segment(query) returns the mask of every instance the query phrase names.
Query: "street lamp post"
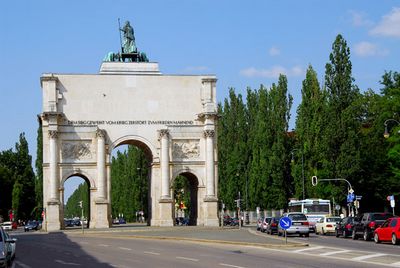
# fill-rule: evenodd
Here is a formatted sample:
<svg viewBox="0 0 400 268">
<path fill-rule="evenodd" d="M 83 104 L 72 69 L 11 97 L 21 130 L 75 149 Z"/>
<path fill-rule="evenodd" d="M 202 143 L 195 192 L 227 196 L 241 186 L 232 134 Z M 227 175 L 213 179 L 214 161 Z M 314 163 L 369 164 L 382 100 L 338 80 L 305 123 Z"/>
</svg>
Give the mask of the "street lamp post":
<svg viewBox="0 0 400 268">
<path fill-rule="evenodd" d="M 292 157 L 292 161 L 294 161 L 294 155 L 293 155 L 295 151 L 299 151 L 301 152 L 302 162 L 302 193 L 303 201 L 305 198 L 305 187 L 304 170 L 304 155 L 302 151 L 298 149 L 294 149 L 291 151 Z"/>
<path fill-rule="evenodd" d="M 390 135 L 388 131 L 388 122 L 391 122 L 392 121 L 398 124 L 399 126 L 400 124 L 400 122 L 394 119 L 387 119 L 384 123 L 385 129 L 384 136 L 385 138 L 389 138 Z"/>
</svg>

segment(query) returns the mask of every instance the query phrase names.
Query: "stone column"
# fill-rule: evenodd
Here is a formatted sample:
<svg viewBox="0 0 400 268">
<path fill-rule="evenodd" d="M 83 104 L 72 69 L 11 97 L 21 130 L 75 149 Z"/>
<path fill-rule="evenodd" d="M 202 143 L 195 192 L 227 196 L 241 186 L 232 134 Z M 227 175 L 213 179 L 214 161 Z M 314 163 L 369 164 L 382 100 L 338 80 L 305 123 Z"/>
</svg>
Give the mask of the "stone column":
<svg viewBox="0 0 400 268">
<path fill-rule="evenodd" d="M 48 133 L 50 141 L 49 142 L 49 155 L 50 159 L 49 159 L 50 181 L 50 190 L 49 201 L 59 203 L 58 186 L 58 148 L 57 143 L 58 131 L 56 130 L 49 130 Z"/>
<path fill-rule="evenodd" d="M 96 131 L 97 143 L 97 198 L 100 202 L 106 199 L 106 185 L 105 166 L 105 161 L 106 157 L 105 152 L 105 134 L 104 130 L 99 129 Z"/>
<path fill-rule="evenodd" d="M 169 156 L 169 133 L 167 129 L 162 129 L 164 130 L 160 130 L 161 148 L 161 158 L 160 162 L 161 172 L 161 179 L 162 183 L 161 192 L 161 199 L 170 199 L 170 187 Z"/>
<path fill-rule="evenodd" d="M 204 135 L 206 139 L 206 197 L 210 198 L 211 197 L 215 197 L 215 186 L 214 188 L 215 182 L 215 177 L 214 152 L 214 137 L 215 131 L 213 130 L 204 130 Z"/>
</svg>

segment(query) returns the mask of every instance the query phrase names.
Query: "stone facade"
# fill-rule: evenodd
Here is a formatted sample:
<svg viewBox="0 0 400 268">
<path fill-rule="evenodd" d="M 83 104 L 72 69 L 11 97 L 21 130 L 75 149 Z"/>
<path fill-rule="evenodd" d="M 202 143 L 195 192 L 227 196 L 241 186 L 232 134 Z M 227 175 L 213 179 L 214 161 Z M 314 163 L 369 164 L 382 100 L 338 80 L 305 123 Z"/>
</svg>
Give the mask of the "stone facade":
<svg viewBox="0 0 400 268">
<path fill-rule="evenodd" d="M 217 190 L 218 186 L 216 137 L 215 132 L 217 106 L 216 101 L 216 76 L 162 75 L 159 71 L 157 63 L 143 63 L 103 62 L 99 74 L 59 74 L 47 73 L 42 75 L 43 104 L 41 116 L 43 131 L 43 173 L 44 179 L 43 192 L 45 215 L 43 226 L 48 231 L 63 229 L 64 182 L 71 176 L 82 176 L 90 185 L 90 228 L 108 228 L 111 224 L 111 202 L 110 163 L 112 150 L 121 144 L 134 144 L 143 149 L 151 161 L 150 184 L 150 225 L 155 226 L 172 226 L 174 222 L 174 207 L 171 186 L 174 179 L 182 173 L 189 174 L 197 180 L 197 205 L 197 225 L 212 226 L 218 225 L 217 207 Z"/>
</svg>

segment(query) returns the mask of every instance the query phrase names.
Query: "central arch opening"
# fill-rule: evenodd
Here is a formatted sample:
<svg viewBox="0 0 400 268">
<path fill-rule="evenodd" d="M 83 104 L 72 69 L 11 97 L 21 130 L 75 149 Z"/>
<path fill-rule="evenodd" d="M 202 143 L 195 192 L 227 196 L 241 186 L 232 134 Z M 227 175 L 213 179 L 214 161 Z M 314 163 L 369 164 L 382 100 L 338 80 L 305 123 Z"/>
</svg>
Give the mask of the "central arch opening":
<svg viewBox="0 0 400 268">
<path fill-rule="evenodd" d="M 152 156 L 151 151 L 144 143 L 136 140 L 125 140 L 114 147 L 111 156 L 110 166 L 111 170 L 110 176 L 111 182 L 111 214 L 113 226 L 128 223 L 137 223 L 150 225 L 151 217 L 151 203 L 150 184 Z"/>
<path fill-rule="evenodd" d="M 189 225 L 193 226 L 197 225 L 198 209 L 198 199 L 197 201 L 198 193 L 198 181 L 197 177 L 193 174 L 189 172 L 183 172 L 178 175 L 175 179 L 172 186 L 173 193 L 173 197 L 175 202 L 174 211 L 173 215 L 175 215 L 175 225 Z"/>
</svg>

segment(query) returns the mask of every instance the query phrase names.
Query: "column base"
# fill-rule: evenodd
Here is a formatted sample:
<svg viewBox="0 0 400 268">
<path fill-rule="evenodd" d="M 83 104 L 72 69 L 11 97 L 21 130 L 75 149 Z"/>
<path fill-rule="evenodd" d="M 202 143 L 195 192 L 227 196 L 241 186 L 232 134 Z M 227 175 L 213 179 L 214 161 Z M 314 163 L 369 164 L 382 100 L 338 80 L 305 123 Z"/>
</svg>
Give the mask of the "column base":
<svg viewBox="0 0 400 268">
<path fill-rule="evenodd" d="M 46 220 L 45 227 L 44 229 L 49 232 L 53 231 L 57 231 L 61 230 L 60 211 L 60 202 L 57 200 L 51 200 L 47 202 L 46 215 Z"/>
<path fill-rule="evenodd" d="M 204 226 L 211 226 L 215 227 L 219 226 L 218 207 L 218 199 L 214 197 L 205 197 L 204 200 Z"/>
<path fill-rule="evenodd" d="M 90 223 L 90 228 L 98 229 L 99 228 L 110 228 L 111 224 L 108 215 L 109 215 L 108 211 L 109 206 L 107 200 L 101 200 L 97 199 L 95 202 L 95 214 L 94 221 Z"/>
</svg>

